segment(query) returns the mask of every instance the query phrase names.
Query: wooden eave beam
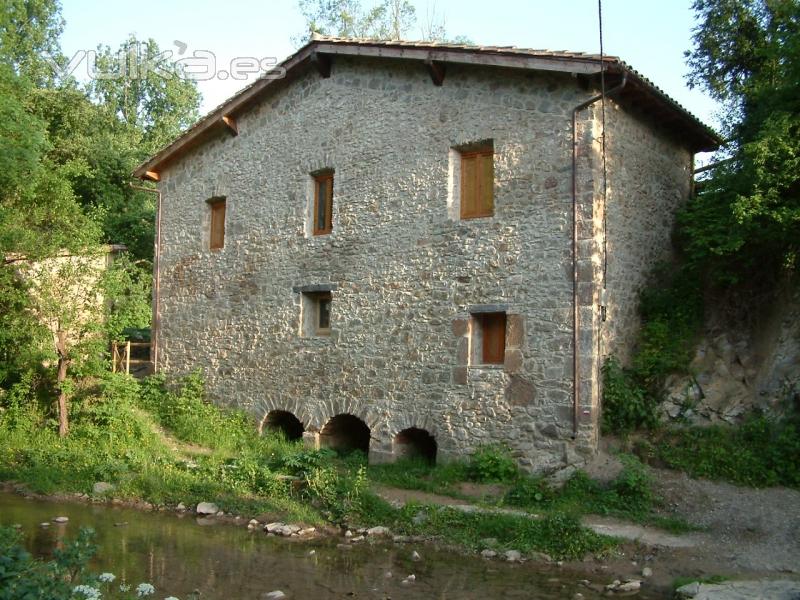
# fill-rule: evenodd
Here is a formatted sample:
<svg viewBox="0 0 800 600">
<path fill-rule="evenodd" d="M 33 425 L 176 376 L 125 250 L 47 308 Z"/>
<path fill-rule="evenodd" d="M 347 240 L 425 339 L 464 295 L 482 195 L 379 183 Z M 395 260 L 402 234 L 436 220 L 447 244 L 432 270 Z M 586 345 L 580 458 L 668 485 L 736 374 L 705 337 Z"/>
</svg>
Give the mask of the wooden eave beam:
<svg viewBox="0 0 800 600">
<path fill-rule="evenodd" d="M 238 136 L 239 132 L 238 130 L 238 126 L 235 119 L 231 116 L 227 115 L 222 115 L 222 121 L 227 127 L 230 132 L 233 136 Z"/>
<path fill-rule="evenodd" d="M 331 71 L 331 59 L 329 55 L 315 51 L 312 51 L 310 55 L 310 62 L 318 72 L 322 78 L 329 78 Z"/>
<path fill-rule="evenodd" d="M 143 180 L 144 179 L 156 182 L 160 181 L 160 175 L 158 172 L 154 171 L 146 171 L 143 176 Z"/>
<path fill-rule="evenodd" d="M 442 86 L 445 76 L 445 64 L 434 60 L 433 61 L 430 57 L 425 60 L 425 65 L 435 86 Z"/>
</svg>

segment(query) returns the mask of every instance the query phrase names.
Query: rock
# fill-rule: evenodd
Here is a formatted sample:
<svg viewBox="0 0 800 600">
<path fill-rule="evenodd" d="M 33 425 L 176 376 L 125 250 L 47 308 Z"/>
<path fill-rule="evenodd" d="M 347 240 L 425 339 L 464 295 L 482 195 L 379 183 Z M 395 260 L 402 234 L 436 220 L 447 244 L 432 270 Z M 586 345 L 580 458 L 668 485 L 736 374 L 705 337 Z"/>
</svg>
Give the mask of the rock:
<svg viewBox="0 0 800 600">
<path fill-rule="evenodd" d="M 529 554 L 529 558 L 535 561 L 542 562 L 546 562 L 548 563 L 553 562 L 552 557 L 544 553 L 540 552 L 534 552 Z"/>
<path fill-rule="evenodd" d="M 758 600 L 767 598 L 771 600 L 796 600 L 800 595 L 800 582 L 785 580 L 764 580 L 760 581 L 731 581 L 718 584 L 702 584 L 695 582 L 681 587 L 676 590 L 676 597 L 685 599 L 702 600 L 727 600 L 735 598 L 739 600 Z"/>
<path fill-rule="evenodd" d="M 503 555 L 505 560 L 509 562 L 521 562 L 521 552 L 514 550 L 507 550 Z"/>
<path fill-rule="evenodd" d="M 224 512 L 222 511 L 217 511 L 215 516 L 220 517 L 224 516 Z"/>
<path fill-rule="evenodd" d="M 401 584 L 405 584 L 406 585 L 410 584 L 414 582 L 416 578 L 414 574 L 410 574 L 405 578 L 401 581 Z"/>
<path fill-rule="evenodd" d="M 419 561 L 422 559 L 418 552 L 416 551 L 412 551 L 411 558 L 411 560 L 415 561 Z"/>
<path fill-rule="evenodd" d="M 353 532 L 349 530 L 347 530 L 344 535 L 347 538 L 349 538 L 353 537 Z"/>
<path fill-rule="evenodd" d="M 699 594 L 700 588 L 700 582 L 693 582 L 680 587 L 676 591 L 677 597 L 682 598 L 693 598 Z"/>
<path fill-rule="evenodd" d="M 186 505 L 182 502 L 180 502 L 176 507 L 177 510 L 182 512 L 186 510 Z"/>
<path fill-rule="evenodd" d="M 393 573 L 390 571 L 388 571 L 384 573 L 384 578 L 389 579 L 393 577 Z"/>
<path fill-rule="evenodd" d="M 41 524 L 40 522 L 40 527 L 41 527 L 45 528 L 50 526 L 50 523 L 48 522 L 42 522 Z"/>
<path fill-rule="evenodd" d="M 582 593 L 578 592 L 576 592 L 573 596 L 573 600 L 583 600 L 584 597 Z"/>
<path fill-rule="evenodd" d="M 315 527 L 307 527 L 309 528 L 302 529 L 298 532 L 300 536 L 306 536 L 314 534 L 316 531 Z"/>
<path fill-rule="evenodd" d="M 337 544 L 336 548 L 343 550 L 352 550 L 353 546 L 349 544 Z"/>
<path fill-rule="evenodd" d="M 366 536 L 360 535 L 349 539 L 350 543 L 355 543 L 363 541 L 367 538 L 364 537 Z"/>
<path fill-rule="evenodd" d="M 312 550 L 309 551 L 307 555 L 310 556 L 314 556 L 316 553 L 316 551 L 312 549 Z"/>
<path fill-rule="evenodd" d="M 284 529 L 289 531 L 290 534 L 294 534 L 300 532 L 302 528 L 300 526 L 292 524 L 291 524 L 284 526 Z"/>
<path fill-rule="evenodd" d="M 273 522 L 265 525 L 263 529 L 269 533 L 278 533 L 284 526 L 284 524 L 280 522 Z"/>
<path fill-rule="evenodd" d="M 645 567 L 642 571 L 642 576 L 646 578 L 648 578 L 652 576 L 653 572 L 651 568 L 647 567 Z"/>
<path fill-rule="evenodd" d="M 618 585 L 615 591 L 624 592 L 631 592 L 638 591 L 641 587 L 641 581 L 637 580 L 630 580 L 625 582 Z"/>
<path fill-rule="evenodd" d="M 98 495 L 102 495 L 110 492 L 114 490 L 115 486 L 111 484 L 106 482 L 101 481 L 94 483 L 93 488 L 93 494 Z"/>
<path fill-rule="evenodd" d="M 197 505 L 196 509 L 196 513 L 200 515 L 214 515 L 219 512 L 219 508 L 216 504 L 209 502 L 202 502 Z"/>
<path fill-rule="evenodd" d="M 382 526 L 376 526 L 366 530 L 366 534 L 370 536 L 387 536 L 391 534 L 389 528 Z"/>
<path fill-rule="evenodd" d="M 482 557 L 487 558 L 493 558 L 497 556 L 497 552 L 489 549 L 485 549 L 480 552 Z"/>
<path fill-rule="evenodd" d="M 65 516 L 57 516 L 52 519 L 53 522 L 58 523 L 67 523 L 69 520 L 69 518 Z"/>
<path fill-rule="evenodd" d="M 261 597 L 267 600 L 277 600 L 287 598 L 287 595 L 283 591 L 279 590 L 275 590 L 266 594 Z"/>
</svg>

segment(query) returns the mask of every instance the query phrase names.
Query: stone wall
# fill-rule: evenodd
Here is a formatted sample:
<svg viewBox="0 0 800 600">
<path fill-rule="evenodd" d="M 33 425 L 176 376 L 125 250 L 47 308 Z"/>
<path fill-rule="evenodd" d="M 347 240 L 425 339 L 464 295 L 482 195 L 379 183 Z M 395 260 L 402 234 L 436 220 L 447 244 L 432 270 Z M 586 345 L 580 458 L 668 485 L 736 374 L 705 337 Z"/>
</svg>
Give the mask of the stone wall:
<svg viewBox="0 0 800 600">
<path fill-rule="evenodd" d="M 674 135 L 666 132 L 652 122 L 624 110 L 612 99 L 606 105 L 608 194 L 607 209 L 607 309 L 602 356 L 615 355 L 624 363 L 629 360 L 639 327 L 639 295 L 653 276 L 657 264 L 673 259 L 672 236 L 677 208 L 689 199 L 693 174 L 692 154 Z M 599 194 L 600 213 L 602 213 L 602 195 Z M 597 282 L 602 288 L 602 271 Z"/>
<path fill-rule="evenodd" d="M 352 414 L 369 425 L 371 459 L 391 459 L 395 435 L 408 428 L 424 429 L 435 437 L 440 458 L 464 456 L 482 443 L 509 443 L 523 468 L 550 471 L 591 452 L 596 441 L 595 269 L 584 269 L 582 354 L 586 354 L 584 422 L 576 442 L 572 438 L 571 109 L 590 96 L 571 76 L 449 65 L 444 87 L 434 87 L 421 64 L 337 57 L 329 79 L 309 71 L 238 119 L 239 137 L 220 135 L 172 164 L 162 173 L 163 209 L 160 369 L 177 376 L 200 366 L 214 402 L 248 409 L 259 421 L 274 410 L 291 411 L 310 432 L 319 431 L 335 415 Z M 494 216 L 464 221 L 453 218 L 452 148 L 486 139 L 494 143 Z M 590 112 L 581 128 L 580 199 L 582 265 L 596 265 L 596 146 Z M 471 312 L 496 304 L 508 314 L 506 365 L 479 367 L 469 364 Z M 309 236 L 310 172 L 334 169 L 333 233 L 323 236 Z M 301 287 L 324 284 L 332 289 L 331 334 L 323 337 L 304 337 L 301 326 Z M 221 251 L 208 251 L 209 197 L 227 198 L 225 244 Z M 632 123 L 640 137 L 626 142 L 626 152 L 638 143 L 647 149 L 673 151 L 649 140 L 640 124 Z M 638 257 L 615 264 L 615 275 L 644 262 Z M 671 171 L 646 188 L 659 195 Z M 617 303 L 623 315 L 632 295 L 620 293 Z M 638 251 L 636 244 L 620 244 L 620 249 Z"/>
</svg>

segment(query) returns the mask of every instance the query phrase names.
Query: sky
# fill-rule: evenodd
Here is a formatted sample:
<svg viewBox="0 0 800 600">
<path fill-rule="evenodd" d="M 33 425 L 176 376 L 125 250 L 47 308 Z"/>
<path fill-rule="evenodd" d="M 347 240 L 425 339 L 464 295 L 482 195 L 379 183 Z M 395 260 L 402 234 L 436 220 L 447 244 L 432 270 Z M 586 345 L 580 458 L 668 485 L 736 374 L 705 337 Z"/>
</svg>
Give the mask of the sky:
<svg viewBox="0 0 800 600">
<path fill-rule="evenodd" d="M 304 22 L 295 0 L 252 1 L 238 0 L 142 0 L 122 3 L 117 0 L 62 0 L 62 14 L 66 21 L 62 42 L 63 51 L 70 58 L 80 51 L 94 50 L 99 43 L 115 48 L 132 32 L 139 38 L 155 38 L 162 50 L 171 49 L 177 54 L 185 43 L 184 57 L 199 49 L 215 54 L 218 69 L 226 68 L 234 57 L 275 58 L 280 61 L 296 49 L 291 39 L 304 31 Z M 479 44 L 599 53 L 598 0 L 413 0 L 420 22 L 433 13 L 437 21 L 443 18 L 449 37 L 462 35 Z M 691 33 L 695 23 L 690 0 L 602 0 L 605 54 L 618 56 L 651 80 L 691 112 L 711 126 L 716 126 L 718 107 L 701 89 L 689 90 L 685 82 L 686 68 L 684 52 L 691 47 Z M 212 79 L 198 83 L 203 99 L 200 112 L 206 113 L 253 80 L 257 75 L 250 75 L 250 80 Z M 421 29 L 417 27 L 408 34 L 409 39 L 421 38 Z M 374 0 L 361 0 L 364 5 L 372 5 Z"/>
</svg>

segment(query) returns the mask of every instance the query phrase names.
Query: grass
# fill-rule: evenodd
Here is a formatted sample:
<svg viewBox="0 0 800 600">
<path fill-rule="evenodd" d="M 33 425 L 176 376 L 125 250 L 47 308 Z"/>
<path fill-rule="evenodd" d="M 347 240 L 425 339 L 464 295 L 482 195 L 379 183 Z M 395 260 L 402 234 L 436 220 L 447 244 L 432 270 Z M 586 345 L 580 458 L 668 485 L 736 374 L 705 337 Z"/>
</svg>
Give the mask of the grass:
<svg viewBox="0 0 800 600">
<path fill-rule="evenodd" d="M 688 427 L 666 429 L 656 436 L 654 441 L 638 439 L 633 449 L 646 462 L 661 465 L 684 471 L 695 477 L 727 481 L 740 485 L 755 487 L 763 487 L 781 485 L 800 489 L 800 464 L 795 457 L 800 456 L 800 418 L 796 414 L 780 419 L 754 414 L 749 417 L 739 426 Z"/>
<path fill-rule="evenodd" d="M 580 516 L 592 512 L 655 522 L 654 499 L 642 465 L 631 459 L 619 479 L 605 487 L 578 472 L 561 490 L 554 490 L 542 480 L 519 474 L 508 451 L 499 445 L 481 448 L 468 461 L 433 466 L 421 461 L 402 461 L 392 465 L 366 466 L 366 457 L 357 453 L 341 457 L 330 451 L 313 451 L 273 434 L 258 435 L 255 425 L 244 413 L 220 409 L 204 401 L 202 381 L 194 375 L 169 388 L 158 376 L 139 382 L 124 376 L 107 374 L 72 403 L 72 431 L 65 440 L 58 437 L 54 423 L 40 407 L 31 388 L 20 385 L 0 399 L 0 478 L 25 482 L 31 490 L 44 493 L 65 492 L 91 493 L 94 482 L 105 481 L 114 485 L 113 497 L 168 506 L 213 501 L 224 511 L 250 516 L 266 513 L 277 519 L 313 524 L 388 526 L 397 533 L 428 536 L 477 550 L 492 537 L 497 549 L 544 552 L 559 559 L 606 551 L 617 543 L 580 526 Z M 535 513 L 537 517 L 495 513 L 467 513 L 446 507 L 420 504 L 396 509 L 368 491 L 374 483 L 447 495 L 472 501 L 458 487 L 464 481 L 496 483 L 503 496 L 491 499 L 491 506 L 512 507 Z M 671 530 L 680 529 L 681 523 L 667 523 Z"/>
</svg>

